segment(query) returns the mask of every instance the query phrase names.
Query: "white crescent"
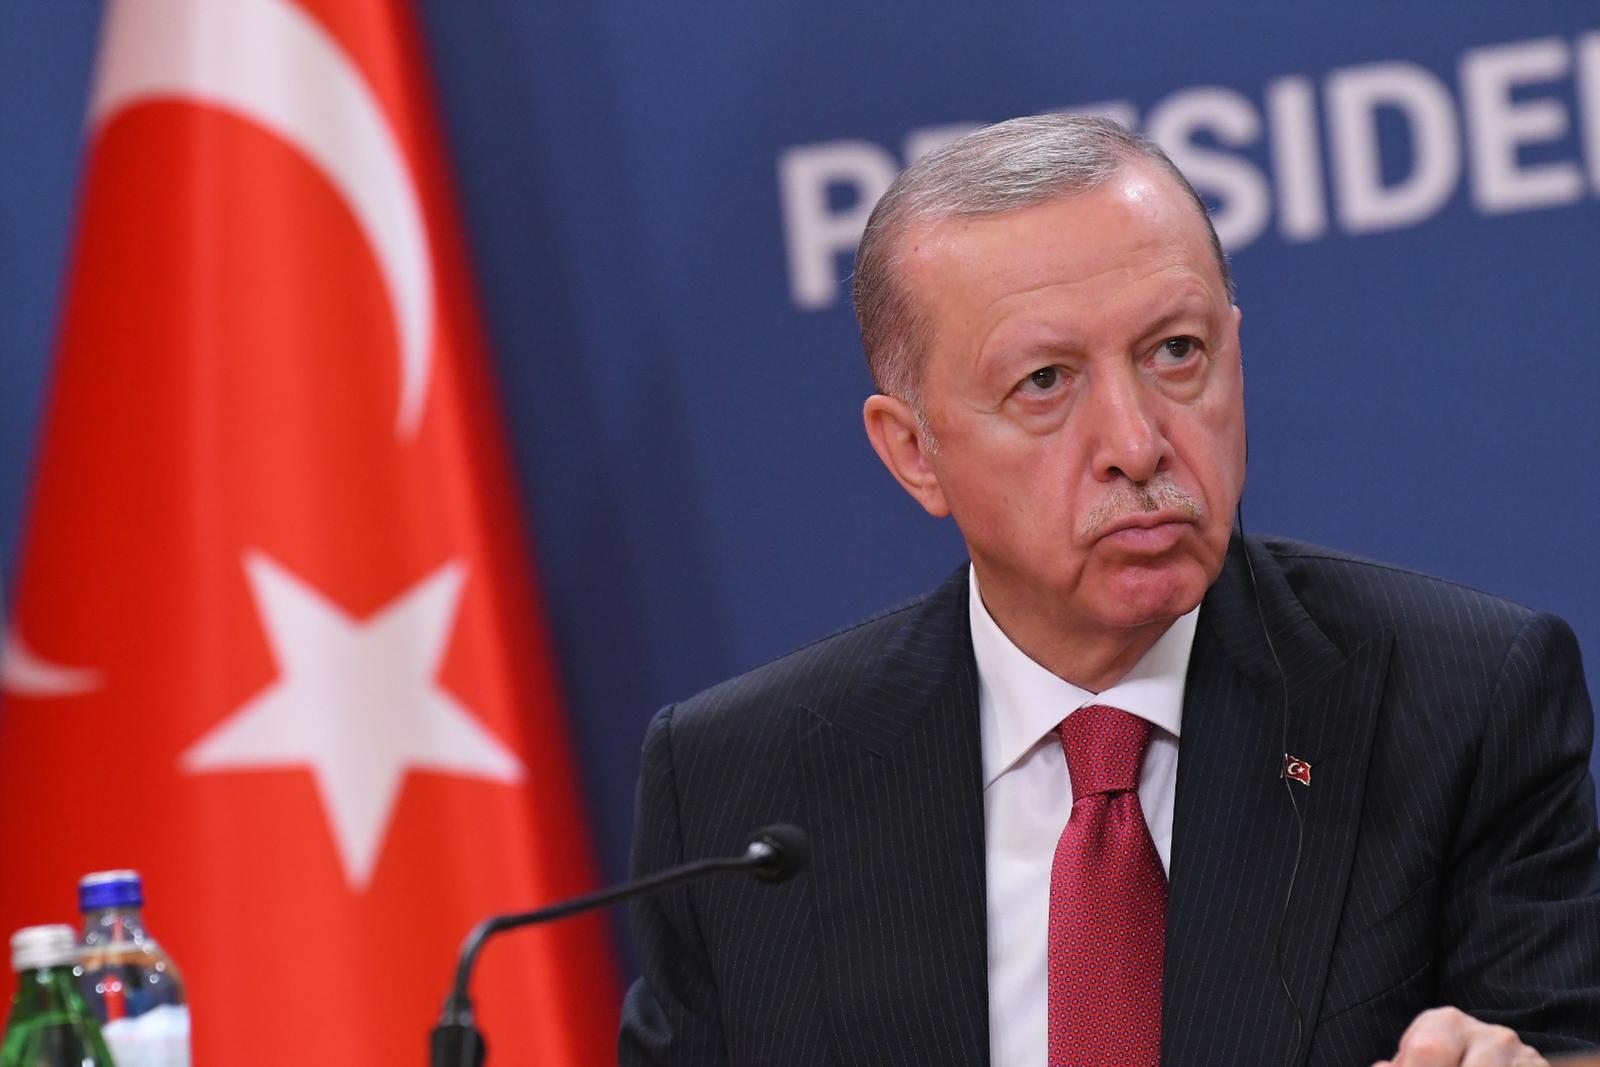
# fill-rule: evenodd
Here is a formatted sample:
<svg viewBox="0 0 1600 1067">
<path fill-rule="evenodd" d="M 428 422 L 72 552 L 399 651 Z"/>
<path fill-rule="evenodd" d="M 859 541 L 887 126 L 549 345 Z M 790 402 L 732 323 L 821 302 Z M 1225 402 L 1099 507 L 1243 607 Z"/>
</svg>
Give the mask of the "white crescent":
<svg viewBox="0 0 1600 1067">
<path fill-rule="evenodd" d="M 71 667 L 52 663 L 40 657 L 27 646 L 18 630 L 13 625 L 0 645 L 0 691 L 18 696 L 31 697 L 65 697 L 90 692 L 101 687 L 100 672 L 89 668 Z"/>
<path fill-rule="evenodd" d="M 399 345 L 401 385 L 396 433 L 403 438 L 414 435 L 421 421 L 429 384 L 436 308 L 432 256 L 413 175 L 376 95 L 339 43 L 299 7 L 287 0 L 114 0 L 108 8 L 89 124 L 98 128 L 124 109 L 159 98 L 183 98 L 228 111 L 262 126 L 298 150 L 323 173 L 347 203 L 375 254 L 388 292 Z"/>
</svg>

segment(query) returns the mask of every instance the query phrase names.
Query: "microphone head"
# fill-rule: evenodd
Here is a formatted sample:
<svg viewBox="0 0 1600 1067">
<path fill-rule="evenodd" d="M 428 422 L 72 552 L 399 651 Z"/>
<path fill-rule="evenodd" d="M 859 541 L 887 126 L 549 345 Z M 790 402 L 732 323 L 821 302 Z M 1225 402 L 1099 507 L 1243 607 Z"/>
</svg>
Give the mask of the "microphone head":
<svg viewBox="0 0 1600 1067">
<path fill-rule="evenodd" d="M 797 825 L 782 823 L 764 827 L 753 834 L 750 843 L 751 852 L 765 855 L 761 863 L 752 870 L 756 878 L 773 883 L 784 881 L 804 868 L 811 858 L 811 846 L 808 835 Z"/>
</svg>

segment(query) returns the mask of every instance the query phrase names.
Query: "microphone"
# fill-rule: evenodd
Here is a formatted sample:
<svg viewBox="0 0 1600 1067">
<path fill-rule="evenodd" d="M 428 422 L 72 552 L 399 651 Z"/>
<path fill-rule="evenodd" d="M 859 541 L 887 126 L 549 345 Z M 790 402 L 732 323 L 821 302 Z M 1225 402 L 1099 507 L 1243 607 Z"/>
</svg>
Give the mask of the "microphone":
<svg viewBox="0 0 1600 1067">
<path fill-rule="evenodd" d="M 808 865 L 811 853 L 810 839 L 802 829 L 791 824 L 776 824 L 754 831 L 742 855 L 701 859 L 533 911 L 491 916 L 475 926 L 465 940 L 459 955 L 453 989 L 445 1001 L 440 1020 L 430 1037 L 430 1067 L 482 1067 L 487 1047 L 475 1024 L 472 1002 L 467 992 L 475 962 L 485 942 L 494 935 L 515 928 L 549 922 L 657 892 L 717 873 L 748 872 L 761 881 L 776 883 L 787 879 Z"/>
</svg>

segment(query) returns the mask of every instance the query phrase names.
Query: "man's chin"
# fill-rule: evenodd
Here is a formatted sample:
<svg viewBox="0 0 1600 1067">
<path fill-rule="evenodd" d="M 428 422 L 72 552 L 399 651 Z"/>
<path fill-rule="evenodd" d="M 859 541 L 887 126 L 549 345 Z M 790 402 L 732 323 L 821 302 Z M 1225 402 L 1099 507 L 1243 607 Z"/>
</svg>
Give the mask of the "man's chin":
<svg viewBox="0 0 1600 1067">
<path fill-rule="evenodd" d="M 1161 622 L 1169 622 L 1187 613 L 1199 604 L 1211 581 L 1197 560 L 1185 558 L 1142 565 L 1116 566 L 1103 582 L 1100 596 L 1103 618 L 1113 625 L 1130 628 Z"/>
</svg>

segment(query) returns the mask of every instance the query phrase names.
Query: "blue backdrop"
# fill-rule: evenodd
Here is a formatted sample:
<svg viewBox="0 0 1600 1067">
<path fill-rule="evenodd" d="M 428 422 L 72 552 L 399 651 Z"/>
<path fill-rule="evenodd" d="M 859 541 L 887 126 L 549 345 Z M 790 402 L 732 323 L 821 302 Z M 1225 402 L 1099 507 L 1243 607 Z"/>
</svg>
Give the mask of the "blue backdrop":
<svg viewBox="0 0 1600 1067">
<path fill-rule="evenodd" d="M 1050 108 L 1092 108 L 1118 114 L 1164 141 L 1214 205 L 1239 278 L 1252 446 L 1246 510 L 1251 528 L 1308 538 L 1483 587 L 1568 617 L 1588 652 L 1591 689 L 1600 677 L 1600 579 L 1593 564 L 1600 436 L 1600 17 L 1590 1 L 1258 4 L 1245 0 L 971 4 L 770 0 L 763 4 L 427 0 L 423 15 L 568 694 L 590 806 L 608 876 L 624 873 L 639 737 L 656 707 L 937 582 L 963 557 L 954 529 L 927 519 L 878 466 L 859 427 L 859 405 L 869 388 L 842 280 L 864 209 L 906 158 L 967 125 Z M 35 1 L 0 4 L 0 561 L 15 552 L 69 226 L 99 4 Z"/>
</svg>

